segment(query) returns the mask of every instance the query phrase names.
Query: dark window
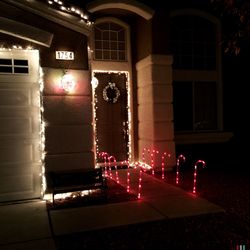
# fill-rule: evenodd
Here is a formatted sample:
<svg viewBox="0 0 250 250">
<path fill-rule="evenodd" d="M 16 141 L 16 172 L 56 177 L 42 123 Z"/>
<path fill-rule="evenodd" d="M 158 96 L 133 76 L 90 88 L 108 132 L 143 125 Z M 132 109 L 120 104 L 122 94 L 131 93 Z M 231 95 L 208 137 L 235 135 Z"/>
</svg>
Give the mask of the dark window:
<svg viewBox="0 0 250 250">
<path fill-rule="evenodd" d="M 216 130 L 217 128 L 217 98 L 216 83 L 214 82 L 195 82 L 194 85 L 194 112 L 195 116 L 194 125 L 194 130 Z"/>
<path fill-rule="evenodd" d="M 192 82 L 174 82 L 173 89 L 174 96 L 173 100 L 174 112 L 174 118 L 175 130 L 178 131 L 189 131 L 193 130 L 193 103 L 192 98 L 193 100 Z"/>
<path fill-rule="evenodd" d="M 171 18 L 171 51 L 174 56 L 173 69 L 185 69 L 208 70 L 216 70 L 216 38 L 215 25 L 211 22 L 203 18 L 195 16 L 187 15 L 178 16 Z"/>
<path fill-rule="evenodd" d="M 17 66 L 17 65 L 20 66 L 28 66 L 28 60 L 24 60 L 14 59 L 14 65 Z"/>
<path fill-rule="evenodd" d="M 26 67 L 27 68 L 21 67 L 14 67 L 14 73 L 19 74 L 26 74 L 30 73 L 28 72 L 28 68 Z"/>
<path fill-rule="evenodd" d="M 5 66 L 0 66 L 0 73 L 12 73 L 12 67 L 10 66 L 11 67 Z"/>
<path fill-rule="evenodd" d="M 0 59 L 0 65 L 12 65 L 12 60 L 10 59 Z"/>
<path fill-rule="evenodd" d="M 29 69 L 28 60 L 22 59 L 0 59 L 0 73 L 7 74 L 27 74 L 29 73 Z"/>
<path fill-rule="evenodd" d="M 213 130 L 217 130 L 217 99 L 216 82 L 193 82 L 187 81 L 185 82 L 174 82 L 174 97 L 173 101 L 174 109 L 174 122 L 176 131 L 192 131 Z"/>
</svg>

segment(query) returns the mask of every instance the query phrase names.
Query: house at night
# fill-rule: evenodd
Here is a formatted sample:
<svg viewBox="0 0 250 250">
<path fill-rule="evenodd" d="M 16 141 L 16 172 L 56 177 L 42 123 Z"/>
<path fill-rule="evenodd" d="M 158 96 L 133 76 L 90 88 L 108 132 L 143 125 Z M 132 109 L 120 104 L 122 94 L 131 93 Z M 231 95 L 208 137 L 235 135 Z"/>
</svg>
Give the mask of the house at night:
<svg viewBox="0 0 250 250">
<path fill-rule="evenodd" d="M 45 191 L 44 172 L 95 168 L 100 163 L 99 152 L 105 152 L 114 156 L 118 165 L 127 160 L 131 163 L 144 161 L 142 152 L 146 149 L 159 151 L 159 154 L 166 152 L 171 155 L 167 163 L 169 167 L 175 166 L 177 152 L 186 145 L 195 145 L 227 142 L 232 134 L 224 132 L 223 118 L 221 53 L 219 44 L 221 29 L 219 20 L 210 14 L 200 9 L 190 8 L 169 8 L 147 4 L 142 1 L 109 0 L 84 2 L 81 6 L 74 5 L 74 1 L 44 0 L 1 0 L 0 5 L 0 132 L 0 201 L 8 201 L 37 198 Z M 150 165 L 150 156 L 144 160 Z"/>
</svg>

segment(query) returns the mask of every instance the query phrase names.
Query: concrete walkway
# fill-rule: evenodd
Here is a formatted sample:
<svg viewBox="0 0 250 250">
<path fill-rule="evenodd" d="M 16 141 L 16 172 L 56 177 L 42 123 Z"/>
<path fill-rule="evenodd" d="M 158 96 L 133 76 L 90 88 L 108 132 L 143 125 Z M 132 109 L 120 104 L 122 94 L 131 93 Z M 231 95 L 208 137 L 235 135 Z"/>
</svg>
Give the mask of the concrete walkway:
<svg viewBox="0 0 250 250">
<path fill-rule="evenodd" d="M 38 200 L 34 201 L 20 203 L 10 204 L 2 204 L 0 207 L 0 250 L 44 250 L 52 250 L 56 249 L 52 236 L 45 201 Z"/>
<path fill-rule="evenodd" d="M 8 250 L 23 249 L 27 250 L 32 249 L 44 249 L 49 250 L 56 249 L 53 240 L 53 234 L 55 236 L 99 229 L 146 222 L 151 221 L 163 220 L 180 217 L 193 216 L 201 214 L 225 212 L 222 208 L 205 200 L 172 185 L 171 185 L 143 172 L 142 179 L 141 199 L 136 201 L 73 208 L 53 210 L 47 211 L 45 202 L 41 201 L 17 204 L 12 204 L 0 206 L 0 249 Z M 130 169 L 130 189 L 132 193 L 138 195 L 138 187 L 139 171 L 135 169 Z M 127 169 L 119 171 L 119 180 L 121 185 L 127 187 Z M 115 176 L 115 172 L 113 172 L 113 177 Z"/>
</svg>

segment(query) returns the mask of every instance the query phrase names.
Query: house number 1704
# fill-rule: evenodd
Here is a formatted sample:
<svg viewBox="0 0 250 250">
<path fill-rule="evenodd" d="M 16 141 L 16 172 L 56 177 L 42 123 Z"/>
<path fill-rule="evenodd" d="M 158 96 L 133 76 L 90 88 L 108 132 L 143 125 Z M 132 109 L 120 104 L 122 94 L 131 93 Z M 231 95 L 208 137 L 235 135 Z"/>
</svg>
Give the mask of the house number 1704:
<svg viewBox="0 0 250 250">
<path fill-rule="evenodd" d="M 56 51 L 56 59 L 59 60 L 74 60 L 74 52 L 70 51 Z"/>
</svg>

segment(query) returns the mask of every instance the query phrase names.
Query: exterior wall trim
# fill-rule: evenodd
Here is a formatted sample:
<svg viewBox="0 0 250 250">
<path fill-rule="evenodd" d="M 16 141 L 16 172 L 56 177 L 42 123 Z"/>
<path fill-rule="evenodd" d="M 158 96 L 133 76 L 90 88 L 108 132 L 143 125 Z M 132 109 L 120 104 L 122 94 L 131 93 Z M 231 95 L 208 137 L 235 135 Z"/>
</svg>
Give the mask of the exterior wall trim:
<svg viewBox="0 0 250 250">
<path fill-rule="evenodd" d="M 90 34 L 91 29 L 91 25 L 86 24 L 83 20 L 79 20 L 79 18 L 75 17 L 72 15 L 60 12 L 55 10 L 48 7 L 44 4 L 37 1 L 25 1 L 25 5 L 22 0 L 4 0 L 3 1 L 7 2 L 7 3 L 20 8 L 29 12 L 35 14 L 53 22 L 58 24 L 75 31 L 84 35 L 89 36 Z"/>
<path fill-rule="evenodd" d="M 209 133 L 201 133 L 183 134 L 175 134 L 175 143 L 178 144 L 188 144 L 213 143 L 222 143 L 229 142 L 232 138 L 235 135 L 231 132 L 211 132 Z"/>
<path fill-rule="evenodd" d="M 158 65 L 156 64 L 163 65 L 172 65 L 173 61 L 173 57 L 168 55 L 167 56 L 165 55 L 152 54 L 150 55 L 136 63 L 136 69 L 139 70 L 149 65 L 153 65 L 151 64 Z"/>
<path fill-rule="evenodd" d="M 0 33 L 2 33 L 16 37 L 29 41 L 48 47 L 50 47 L 53 38 L 53 34 L 48 32 L 29 25 L 18 22 L 15 21 L 7 18 L 1 17 L 0 18 Z"/>
<path fill-rule="evenodd" d="M 184 9 L 180 9 L 171 11 L 170 13 L 170 17 L 172 17 L 184 15 L 194 15 L 199 16 L 205 18 L 214 23 L 219 23 L 219 19 L 216 17 L 208 13 L 201 10 L 194 9 L 190 8 L 186 8 Z"/>
<path fill-rule="evenodd" d="M 149 20 L 153 17 L 154 11 L 154 10 L 144 4 L 140 3 L 141 2 L 136 1 L 118 0 L 120 1 L 112 0 L 100 0 L 102 1 L 97 0 L 87 5 L 87 10 L 91 13 L 93 13 L 101 10 L 110 9 L 121 9 L 130 11 L 137 14 L 147 20 Z"/>
</svg>

